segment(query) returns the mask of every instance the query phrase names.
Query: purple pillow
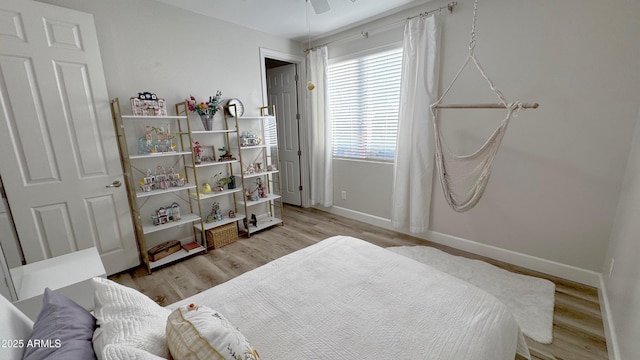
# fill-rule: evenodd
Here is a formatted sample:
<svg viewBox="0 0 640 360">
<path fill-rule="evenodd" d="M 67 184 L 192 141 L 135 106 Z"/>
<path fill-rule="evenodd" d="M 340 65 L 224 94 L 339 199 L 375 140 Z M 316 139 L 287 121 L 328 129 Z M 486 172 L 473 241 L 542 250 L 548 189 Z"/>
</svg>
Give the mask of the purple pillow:
<svg viewBox="0 0 640 360">
<path fill-rule="evenodd" d="M 25 345 L 24 360 L 54 359 L 96 359 L 92 343 L 93 334 L 96 327 L 96 319 L 86 310 L 72 300 L 51 290 L 46 287 L 43 298 L 43 306 L 33 327 L 31 337 Z"/>
</svg>

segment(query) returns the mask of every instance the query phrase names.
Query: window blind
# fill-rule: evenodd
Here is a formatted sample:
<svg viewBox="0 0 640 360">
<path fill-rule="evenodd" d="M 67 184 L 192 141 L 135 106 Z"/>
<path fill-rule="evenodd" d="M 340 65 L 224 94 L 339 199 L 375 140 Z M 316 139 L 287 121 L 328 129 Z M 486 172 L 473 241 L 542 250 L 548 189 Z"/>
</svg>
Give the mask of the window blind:
<svg viewBox="0 0 640 360">
<path fill-rule="evenodd" d="M 402 49 L 398 48 L 330 64 L 328 68 L 328 85 L 330 116 L 332 124 L 333 156 L 351 158 L 392 161 L 395 157 L 402 60 Z"/>
<path fill-rule="evenodd" d="M 264 125 L 265 145 L 277 146 L 278 141 L 277 136 L 277 128 L 275 118 L 270 117 L 265 120 L 264 121 Z"/>
</svg>

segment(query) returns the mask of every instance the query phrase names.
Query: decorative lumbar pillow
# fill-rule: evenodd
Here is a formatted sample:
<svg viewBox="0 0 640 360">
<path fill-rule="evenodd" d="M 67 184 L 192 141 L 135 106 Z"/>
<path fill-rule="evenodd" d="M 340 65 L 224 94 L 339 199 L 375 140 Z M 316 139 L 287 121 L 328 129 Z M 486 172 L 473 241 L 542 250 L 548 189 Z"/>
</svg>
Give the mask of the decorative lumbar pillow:
<svg viewBox="0 0 640 360">
<path fill-rule="evenodd" d="M 224 317 L 219 313 L 207 307 L 192 304 L 175 309 L 169 316 L 166 327 L 168 345 L 173 358 L 183 360 L 203 360 L 207 359 L 226 360 L 258 360 L 259 356 L 257 352 L 242 334 Z"/>
<path fill-rule="evenodd" d="M 47 288 L 46 288 L 43 297 L 43 306 L 34 325 L 31 336 L 24 344 L 25 350 L 23 358 L 27 360 L 46 359 L 96 359 L 91 342 L 96 326 L 96 319 L 86 310 L 72 300 Z"/>
<path fill-rule="evenodd" d="M 93 278 L 95 289 L 95 306 L 94 311 L 98 327 L 95 332 L 93 338 L 94 349 L 99 360 L 109 358 L 105 353 L 105 349 L 108 344 L 114 344 L 133 347 L 163 358 L 168 358 L 169 354 L 167 345 L 165 327 L 170 310 L 161 307 L 148 297 L 136 290 L 102 278 Z"/>
</svg>

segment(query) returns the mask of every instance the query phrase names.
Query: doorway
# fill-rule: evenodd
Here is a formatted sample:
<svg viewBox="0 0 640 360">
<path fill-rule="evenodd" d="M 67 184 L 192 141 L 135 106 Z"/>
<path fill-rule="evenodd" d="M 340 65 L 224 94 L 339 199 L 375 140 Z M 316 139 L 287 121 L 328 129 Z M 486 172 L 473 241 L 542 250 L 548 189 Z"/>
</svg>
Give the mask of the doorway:
<svg viewBox="0 0 640 360">
<path fill-rule="evenodd" d="M 305 207 L 309 206 L 308 166 L 306 146 L 306 133 L 304 105 L 305 99 L 301 86 L 304 62 L 303 58 L 287 54 L 261 49 L 261 62 L 263 78 L 263 100 L 265 104 L 275 105 L 276 111 L 278 142 L 278 162 L 283 202 L 292 205 Z"/>
</svg>

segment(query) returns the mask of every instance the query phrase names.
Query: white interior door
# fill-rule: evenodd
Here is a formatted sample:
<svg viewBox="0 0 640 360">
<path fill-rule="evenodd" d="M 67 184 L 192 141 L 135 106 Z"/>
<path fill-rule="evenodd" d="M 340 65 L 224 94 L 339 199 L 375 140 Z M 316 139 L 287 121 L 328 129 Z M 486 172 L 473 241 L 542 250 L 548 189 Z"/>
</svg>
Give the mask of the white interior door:
<svg viewBox="0 0 640 360">
<path fill-rule="evenodd" d="M 290 64 L 267 70 L 267 90 L 269 105 L 275 105 L 278 129 L 280 178 L 282 182 L 282 198 L 284 203 L 300 206 L 302 202 L 301 176 L 300 169 L 300 158 L 299 125 L 297 116 L 298 110 L 296 75 L 296 64 Z"/>
<path fill-rule="evenodd" d="M 28 0 L 3 0 L 0 6 L 0 140 L 3 149 L 0 170 L 20 243 L 27 263 L 33 262 L 96 246 L 109 274 L 137 266 L 139 260 L 125 187 L 106 187 L 115 181 L 124 182 L 122 173 L 93 17 L 89 14 Z"/>
</svg>

